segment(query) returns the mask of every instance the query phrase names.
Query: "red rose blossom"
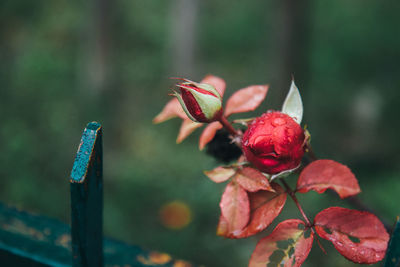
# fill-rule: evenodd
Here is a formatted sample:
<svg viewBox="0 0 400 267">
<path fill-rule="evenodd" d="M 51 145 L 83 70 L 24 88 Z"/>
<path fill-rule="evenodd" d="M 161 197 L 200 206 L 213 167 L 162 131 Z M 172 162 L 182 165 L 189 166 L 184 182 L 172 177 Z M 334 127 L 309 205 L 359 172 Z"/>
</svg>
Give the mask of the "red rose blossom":
<svg viewBox="0 0 400 267">
<path fill-rule="evenodd" d="M 304 143 L 305 137 L 304 132 L 300 125 L 296 122 L 289 115 L 276 111 L 265 113 L 253 121 L 244 134 L 242 141 L 242 147 L 244 154 L 249 162 L 250 162 L 261 171 L 270 174 L 275 174 L 284 171 L 296 168 L 299 164 L 304 153 Z"/>
</svg>

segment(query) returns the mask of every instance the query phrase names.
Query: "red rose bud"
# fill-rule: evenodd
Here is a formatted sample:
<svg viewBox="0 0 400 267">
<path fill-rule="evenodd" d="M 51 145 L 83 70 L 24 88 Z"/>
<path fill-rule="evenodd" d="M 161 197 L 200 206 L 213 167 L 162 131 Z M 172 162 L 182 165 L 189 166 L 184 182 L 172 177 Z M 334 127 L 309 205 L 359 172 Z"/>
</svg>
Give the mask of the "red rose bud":
<svg viewBox="0 0 400 267">
<path fill-rule="evenodd" d="M 177 84 L 180 89 L 181 94 L 175 92 L 174 94 L 178 99 L 188 117 L 192 120 L 196 122 L 208 123 L 214 121 L 218 120 L 222 113 L 222 99 L 220 95 L 216 89 L 212 85 L 192 82 L 188 81 L 183 83 Z"/>
<path fill-rule="evenodd" d="M 242 141 L 242 147 L 244 154 L 249 162 L 250 162 L 261 171 L 270 174 L 275 174 L 296 168 L 300 164 L 304 151 L 304 145 L 305 135 L 303 130 L 299 124 L 295 122 L 293 118 L 281 112 L 274 111 L 265 113 L 253 121 L 244 134 Z"/>
</svg>

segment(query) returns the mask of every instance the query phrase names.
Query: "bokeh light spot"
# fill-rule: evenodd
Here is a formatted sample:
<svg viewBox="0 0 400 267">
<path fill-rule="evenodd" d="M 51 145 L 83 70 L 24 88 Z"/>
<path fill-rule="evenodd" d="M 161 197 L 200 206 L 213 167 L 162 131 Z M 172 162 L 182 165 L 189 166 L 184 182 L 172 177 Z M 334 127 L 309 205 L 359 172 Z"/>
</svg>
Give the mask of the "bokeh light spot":
<svg viewBox="0 0 400 267">
<path fill-rule="evenodd" d="M 166 228 L 174 230 L 179 230 L 187 226 L 191 222 L 192 218 L 191 211 L 188 205 L 181 201 L 173 201 L 163 205 L 160 209 L 159 214 L 161 222 Z"/>
</svg>

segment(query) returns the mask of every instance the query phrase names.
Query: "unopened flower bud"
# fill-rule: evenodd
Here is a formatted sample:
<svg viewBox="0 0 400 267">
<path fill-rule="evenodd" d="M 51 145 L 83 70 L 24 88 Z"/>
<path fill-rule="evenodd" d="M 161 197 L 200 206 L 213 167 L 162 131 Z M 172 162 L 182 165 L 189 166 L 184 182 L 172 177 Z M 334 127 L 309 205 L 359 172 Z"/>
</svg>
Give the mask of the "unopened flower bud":
<svg viewBox="0 0 400 267">
<path fill-rule="evenodd" d="M 174 94 L 178 99 L 188 117 L 192 120 L 196 122 L 207 123 L 212 122 L 218 120 L 222 113 L 222 99 L 220 95 L 216 89 L 211 85 L 203 83 L 197 83 L 185 80 L 185 82 L 177 84 L 180 89 L 181 94 L 175 92 Z"/>
<path fill-rule="evenodd" d="M 297 122 L 291 117 L 286 114 L 276 111 L 266 113 L 254 120 L 243 135 L 242 143 L 242 147 L 244 154 L 249 162 L 263 172 L 270 174 L 275 174 L 296 168 L 300 164 L 304 151 L 305 135 L 303 130 Z"/>
</svg>

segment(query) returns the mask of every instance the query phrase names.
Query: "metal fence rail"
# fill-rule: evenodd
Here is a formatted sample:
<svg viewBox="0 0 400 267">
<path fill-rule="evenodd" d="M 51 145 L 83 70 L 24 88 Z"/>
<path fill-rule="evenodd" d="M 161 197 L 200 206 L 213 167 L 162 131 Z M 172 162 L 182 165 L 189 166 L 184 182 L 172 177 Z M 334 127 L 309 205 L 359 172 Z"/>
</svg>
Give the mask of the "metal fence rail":
<svg viewBox="0 0 400 267">
<path fill-rule="evenodd" d="M 92 267 L 99 266 L 156 266 L 189 267 L 193 265 L 185 261 L 172 259 L 168 254 L 145 250 L 137 246 L 129 245 L 119 241 L 103 238 L 102 228 L 103 222 L 102 215 L 103 211 L 102 128 L 99 123 L 93 122 L 88 124 L 84 131 L 73 166 L 70 179 L 71 201 L 71 226 L 50 218 L 21 211 L 0 203 L 0 267 L 37 266 L 72 266 L 79 267 L 88 266 Z"/>
</svg>

